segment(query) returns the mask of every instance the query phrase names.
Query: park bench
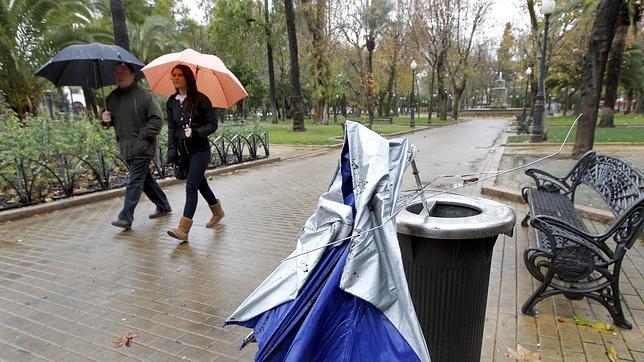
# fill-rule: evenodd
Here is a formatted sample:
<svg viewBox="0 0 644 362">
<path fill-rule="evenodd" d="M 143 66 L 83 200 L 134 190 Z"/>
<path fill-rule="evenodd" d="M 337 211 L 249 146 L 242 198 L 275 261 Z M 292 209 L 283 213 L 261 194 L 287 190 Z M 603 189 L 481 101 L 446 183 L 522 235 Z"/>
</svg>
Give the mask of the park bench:
<svg viewBox="0 0 644 362">
<path fill-rule="evenodd" d="M 517 115 L 516 117 L 517 131 L 516 129 L 517 134 L 523 134 L 521 133 L 529 134 L 530 132 L 530 126 L 532 122 L 531 118 L 522 114 L 521 115 Z"/>
<path fill-rule="evenodd" d="M 393 117 L 374 117 L 373 122 L 376 123 L 382 123 L 393 124 Z"/>
<path fill-rule="evenodd" d="M 559 178 L 539 169 L 530 169 L 525 172 L 535 180 L 536 186 L 523 188 L 522 194 L 529 207 L 529 212 L 522 222 L 522 227 L 530 224 L 535 232 L 536 245 L 528 247 L 524 253 L 524 261 L 528 270 L 541 284 L 522 306 L 522 313 L 530 315 L 535 315 L 534 305 L 543 299 L 560 293 L 569 299 L 579 300 L 585 297 L 596 300 L 608 310 L 617 326 L 630 330 L 633 326 L 625 318 L 620 301 L 619 284 L 622 262 L 626 252 L 631 248 L 641 232 L 644 225 L 644 178 L 638 170 L 618 158 L 597 154 L 593 151 L 588 151 L 564 178 Z M 602 233 L 592 234 L 582 221 L 574 206 L 576 192 L 582 184 L 597 192 L 615 218 Z"/>
</svg>

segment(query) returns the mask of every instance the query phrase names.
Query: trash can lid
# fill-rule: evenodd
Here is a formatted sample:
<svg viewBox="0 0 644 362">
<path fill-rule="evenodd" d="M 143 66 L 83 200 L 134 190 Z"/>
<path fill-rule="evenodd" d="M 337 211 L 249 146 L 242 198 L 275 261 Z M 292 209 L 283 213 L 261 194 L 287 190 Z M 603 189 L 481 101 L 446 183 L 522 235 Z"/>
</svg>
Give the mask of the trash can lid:
<svg viewBox="0 0 644 362">
<path fill-rule="evenodd" d="M 472 239 L 483 238 L 501 234 L 512 236 L 515 223 L 515 214 L 512 208 L 498 202 L 490 200 L 447 193 L 434 196 L 430 193 L 424 193 L 424 203 L 419 195 L 418 201 L 407 206 L 396 216 L 397 232 L 408 235 L 437 239 Z"/>
</svg>

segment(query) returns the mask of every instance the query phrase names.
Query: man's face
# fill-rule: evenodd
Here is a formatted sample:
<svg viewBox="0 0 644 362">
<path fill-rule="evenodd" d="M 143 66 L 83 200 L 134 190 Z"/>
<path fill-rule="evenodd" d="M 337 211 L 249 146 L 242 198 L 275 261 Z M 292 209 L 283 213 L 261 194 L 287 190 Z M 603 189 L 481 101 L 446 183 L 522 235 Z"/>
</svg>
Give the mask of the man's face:
<svg viewBox="0 0 644 362">
<path fill-rule="evenodd" d="M 120 64 L 114 67 L 114 73 L 118 87 L 123 88 L 129 87 L 135 80 L 135 76 L 126 65 Z"/>
</svg>

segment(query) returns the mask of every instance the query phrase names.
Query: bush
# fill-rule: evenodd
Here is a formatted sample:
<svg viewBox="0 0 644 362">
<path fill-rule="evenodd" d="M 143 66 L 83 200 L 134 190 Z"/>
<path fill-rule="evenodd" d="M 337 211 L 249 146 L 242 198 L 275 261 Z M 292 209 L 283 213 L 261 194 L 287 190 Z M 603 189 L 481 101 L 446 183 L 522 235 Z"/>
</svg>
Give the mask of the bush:
<svg viewBox="0 0 644 362">
<path fill-rule="evenodd" d="M 0 115 L 0 137 L 3 141 L 0 147 L 0 209 L 46 201 L 75 194 L 118 187 L 125 183 L 127 169 L 118 153 L 114 132 L 101 129 L 99 122 L 89 116 L 77 117 L 58 115 L 56 120 L 36 116 L 20 119 L 12 112 L 7 112 Z M 249 133 L 262 131 L 258 121 L 242 124 L 222 124 L 216 133 L 210 137 L 214 141 L 219 135 L 231 139 L 238 133 L 246 137 Z M 165 160 L 168 136 L 167 126 L 164 125 L 159 136 L 158 157 L 152 162 L 159 177 L 170 175 Z M 231 147 L 224 147 L 226 153 Z M 212 162 L 211 167 L 218 166 Z"/>
</svg>

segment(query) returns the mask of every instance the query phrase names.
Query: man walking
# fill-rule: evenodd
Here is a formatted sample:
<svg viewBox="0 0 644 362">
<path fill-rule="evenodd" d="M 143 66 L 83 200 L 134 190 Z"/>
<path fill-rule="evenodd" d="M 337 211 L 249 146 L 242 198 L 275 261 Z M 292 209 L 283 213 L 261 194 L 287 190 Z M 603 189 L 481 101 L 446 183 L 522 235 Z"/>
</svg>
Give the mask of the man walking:
<svg viewBox="0 0 644 362">
<path fill-rule="evenodd" d="M 128 182 L 126 187 L 124 205 L 116 220 L 110 223 L 114 226 L 129 230 L 132 224 L 134 211 L 143 191 L 156 206 L 156 211 L 148 217 L 155 218 L 169 214 L 171 210 L 167 197 L 154 178 L 149 168 L 151 159 L 156 155 L 157 136 L 162 126 L 162 115 L 160 107 L 149 91 L 139 87 L 135 80 L 135 74 L 132 68 L 126 64 L 120 64 L 114 67 L 114 73 L 118 87 L 106 99 L 107 109 L 102 115 L 102 123 L 104 128 L 114 127 L 121 156 L 127 163 L 129 169 Z"/>
</svg>

